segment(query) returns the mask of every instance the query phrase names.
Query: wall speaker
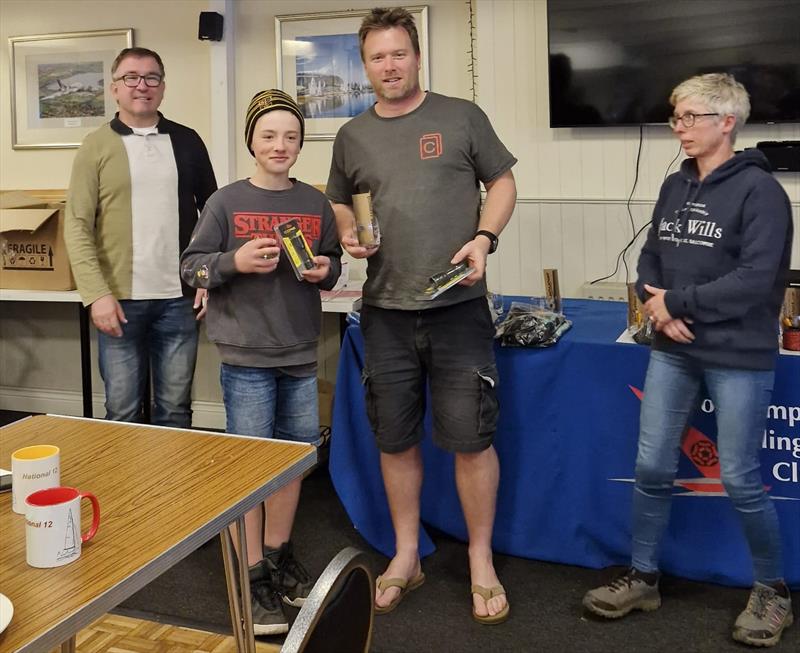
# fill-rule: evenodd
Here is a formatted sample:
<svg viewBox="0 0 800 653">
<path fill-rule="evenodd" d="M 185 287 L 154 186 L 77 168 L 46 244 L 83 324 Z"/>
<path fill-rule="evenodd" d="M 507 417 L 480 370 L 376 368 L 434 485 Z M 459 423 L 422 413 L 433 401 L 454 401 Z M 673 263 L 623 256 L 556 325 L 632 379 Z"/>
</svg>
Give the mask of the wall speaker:
<svg viewBox="0 0 800 653">
<path fill-rule="evenodd" d="M 223 16 L 216 12 L 201 12 L 199 18 L 199 23 L 198 38 L 202 40 L 221 41 L 223 34 Z"/>
</svg>

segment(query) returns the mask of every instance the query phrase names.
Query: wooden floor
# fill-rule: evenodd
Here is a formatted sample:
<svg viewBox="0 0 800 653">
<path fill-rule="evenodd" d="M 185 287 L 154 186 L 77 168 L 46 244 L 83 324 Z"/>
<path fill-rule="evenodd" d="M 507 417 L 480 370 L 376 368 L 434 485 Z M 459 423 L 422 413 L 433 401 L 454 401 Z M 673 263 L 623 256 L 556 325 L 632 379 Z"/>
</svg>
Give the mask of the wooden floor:
<svg viewBox="0 0 800 653">
<path fill-rule="evenodd" d="M 237 653 L 233 637 L 181 627 L 147 621 L 121 616 L 108 614 L 78 633 L 76 640 L 76 653 Z M 279 653 L 280 646 L 256 641 L 256 649 L 258 653 Z M 60 649 L 56 649 L 50 653 L 59 653 Z"/>
</svg>

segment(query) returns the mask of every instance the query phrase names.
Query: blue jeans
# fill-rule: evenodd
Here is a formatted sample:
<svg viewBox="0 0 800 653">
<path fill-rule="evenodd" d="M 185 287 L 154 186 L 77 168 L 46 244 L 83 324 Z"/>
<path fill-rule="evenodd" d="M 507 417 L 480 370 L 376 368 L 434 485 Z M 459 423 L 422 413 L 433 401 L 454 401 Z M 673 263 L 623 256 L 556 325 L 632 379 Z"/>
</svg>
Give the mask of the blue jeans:
<svg viewBox="0 0 800 653">
<path fill-rule="evenodd" d="M 780 532 L 775 508 L 764 488 L 760 468 L 759 452 L 774 380 L 774 372 L 704 366 L 683 356 L 653 350 L 650 357 L 641 408 L 638 453 L 636 465 L 632 529 L 633 533 L 632 566 L 644 572 L 658 571 L 658 549 L 669 519 L 675 477 L 677 473 L 681 438 L 698 401 L 703 381 L 716 408 L 717 440 L 722 482 L 740 518 L 753 560 L 755 581 L 773 583 L 783 578 Z"/>
<path fill-rule="evenodd" d="M 161 300 L 123 300 L 119 301 L 128 322 L 121 325 L 123 335 L 118 339 L 98 331 L 98 352 L 100 372 L 104 382 L 106 398 L 106 420 L 136 422 L 141 421 L 140 409 L 143 398 L 148 363 L 152 374 L 153 396 L 152 424 L 188 429 L 191 425 L 191 389 L 195 368 L 198 340 L 198 328 L 190 297 Z"/>
<path fill-rule="evenodd" d="M 289 376 L 276 369 L 235 366 L 222 363 L 220 377 L 226 414 L 226 429 L 228 433 L 266 438 L 273 438 L 317 445 L 320 441 L 317 384 L 316 376 L 304 377 Z"/>
</svg>

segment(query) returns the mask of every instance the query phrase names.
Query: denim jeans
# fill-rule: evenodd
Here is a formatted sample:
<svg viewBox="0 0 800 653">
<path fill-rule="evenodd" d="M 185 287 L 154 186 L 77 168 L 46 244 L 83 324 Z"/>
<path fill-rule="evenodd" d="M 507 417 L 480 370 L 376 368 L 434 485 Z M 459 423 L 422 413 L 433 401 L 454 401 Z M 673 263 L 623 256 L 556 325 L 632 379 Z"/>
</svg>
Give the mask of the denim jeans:
<svg viewBox="0 0 800 653">
<path fill-rule="evenodd" d="M 100 372 L 104 382 L 106 397 L 106 420 L 136 422 L 141 421 L 140 409 L 143 398 L 148 363 L 152 374 L 153 396 L 152 423 L 165 426 L 187 428 L 191 426 L 191 389 L 197 354 L 198 328 L 190 297 L 161 300 L 123 300 L 119 301 L 128 322 L 120 325 L 124 334 L 118 339 L 98 331 L 98 352 Z"/>
<path fill-rule="evenodd" d="M 717 441 L 722 483 L 738 514 L 753 558 L 755 581 L 771 583 L 783 578 L 780 532 L 775 508 L 763 485 L 759 457 L 761 441 L 774 381 L 774 372 L 704 366 L 683 356 L 653 350 L 648 366 L 640 415 L 640 430 L 633 502 L 633 537 L 632 566 L 644 572 L 658 571 L 658 549 L 669 519 L 675 477 L 677 473 L 681 438 L 698 401 L 702 381 L 715 407 L 718 434 Z"/>
<path fill-rule="evenodd" d="M 266 438 L 274 438 L 312 444 L 319 444 L 319 419 L 317 385 L 316 376 L 302 377 L 293 377 L 273 368 L 260 368 L 229 365 L 222 363 L 220 377 L 226 414 L 226 429 L 228 433 Z"/>
</svg>

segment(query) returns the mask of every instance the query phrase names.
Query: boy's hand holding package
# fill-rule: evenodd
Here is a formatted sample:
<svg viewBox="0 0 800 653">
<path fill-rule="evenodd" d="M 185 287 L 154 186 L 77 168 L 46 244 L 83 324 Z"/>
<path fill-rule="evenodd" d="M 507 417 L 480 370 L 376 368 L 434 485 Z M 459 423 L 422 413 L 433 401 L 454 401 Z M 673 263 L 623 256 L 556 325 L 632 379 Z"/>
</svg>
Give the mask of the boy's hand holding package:
<svg viewBox="0 0 800 653">
<path fill-rule="evenodd" d="M 327 278 L 330 272 L 330 260 L 328 256 L 318 255 L 313 257 L 314 268 L 310 270 L 303 270 L 301 273 L 305 281 L 312 283 L 318 283 Z"/>
<path fill-rule="evenodd" d="M 278 264 L 280 249 L 276 240 L 272 238 L 257 238 L 249 241 L 240 247 L 234 255 L 234 261 L 237 271 L 241 273 L 257 273 L 262 274 L 274 272 Z"/>
</svg>

